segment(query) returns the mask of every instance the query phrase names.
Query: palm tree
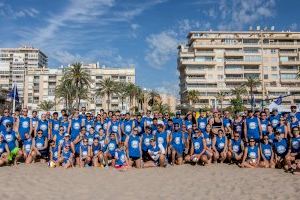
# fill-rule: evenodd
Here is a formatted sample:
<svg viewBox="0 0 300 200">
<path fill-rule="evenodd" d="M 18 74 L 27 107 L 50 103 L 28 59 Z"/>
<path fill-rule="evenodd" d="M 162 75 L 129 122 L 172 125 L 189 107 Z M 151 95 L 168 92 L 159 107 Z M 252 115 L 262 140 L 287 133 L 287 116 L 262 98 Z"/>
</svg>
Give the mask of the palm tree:
<svg viewBox="0 0 300 200">
<path fill-rule="evenodd" d="M 231 90 L 231 94 L 236 96 L 237 99 L 241 99 L 242 97 L 247 91 L 245 87 L 246 86 L 241 86 L 243 87 L 236 87 L 232 89 Z"/>
<path fill-rule="evenodd" d="M 144 110 L 144 106 L 146 95 L 146 94 L 139 86 L 138 88 L 137 97 L 136 99 L 140 107 L 140 110 Z"/>
<path fill-rule="evenodd" d="M 127 89 L 129 96 L 129 103 L 130 107 L 132 106 L 136 107 L 134 106 L 136 106 L 135 104 L 133 105 L 133 100 L 135 100 L 138 93 L 138 87 L 133 83 L 127 83 Z"/>
<path fill-rule="evenodd" d="M 198 97 L 198 93 L 199 95 L 198 91 L 194 90 L 190 90 L 189 92 L 188 90 L 187 98 L 189 102 L 190 106 L 194 108 L 194 103 L 199 99 Z"/>
<path fill-rule="evenodd" d="M 39 109 L 45 111 L 50 111 L 55 105 L 55 103 L 54 102 L 49 100 L 50 101 L 45 100 L 41 102 L 40 103 L 38 106 Z"/>
<path fill-rule="evenodd" d="M 106 95 L 107 99 L 107 106 L 109 112 L 110 106 L 109 108 L 110 104 L 110 100 L 111 94 L 116 93 L 117 89 L 116 91 L 116 82 L 115 82 L 109 78 L 108 78 L 101 80 L 99 84 L 99 88 L 97 88 L 96 96 L 97 95 L 101 96 L 102 95 Z"/>
<path fill-rule="evenodd" d="M 124 101 L 129 95 L 128 87 L 128 83 L 124 82 L 117 82 L 115 86 L 116 88 L 116 93 L 121 100 L 122 107 L 122 111 L 124 108 Z"/>
<path fill-rule="evenodd" d="M 300 68 L 299 71 L 297 73 L 297 79 L 300 79 Z"/>
<path fill-rule="evenodd" d="M 0 109 L 5 107 L 5 105 L 7 94 L 10 92 L 8 90 L 4 89 L 1 87 L 0 90 Z"/>
<path fill-rule="evenodd" d="M 164 104 L 161 102 L 157 103 L 155 103 L 152 108 L 152 111 L 155 111 L 159 113 L 166 113 L 170 111 L 170 106 L 168 104 Z"/>
<path fill-rule="evenodd" d="M 217 94 L 216 98 L 220 103 L 221 108 L 219 109 L 221 109 L 221 113 L 223 113 L 223 102 L 226 96 L 226 92 L 224 91 L 219 91 Z"/>
<path fill-rule="evenodd" d="M 73 63 L 71 67 L 67 68 L 64 75 L 65 81 L 68 81 L 77 88 L 75 91 L 76 101 L 76 105 L 79 110 L 80 100 L 81 100 L 80 96 L 80 92 L 78 88 L 84 88 L 89 89 L 92 82 L 91 76 L 90 75 L 87 71 L 82 68 L 82 64 L 80 63 Z"/>
<path fill-rule="evenodd" d="M 147 102 L 150 107 L 151 105 L 151 108 L 157 103 L 161 102 L 161 98 L 159 94 L 154 90 L 153 90 L 147 93 Z"/>
<path fill-rule="evenodd" d="M 76 94 L 76 90 L 74 86 L 69 81 L 65 81 L 63 77 L 59 85 L 57 85 L 55 92 L 55 97 L 59 99 L 59 101 L 63 101 L 62 100 L 65 102 L 65 106 L 68 111 L 71 108 L 76 97 L 75 94 Z"/>
<path fill-rule="evenodd" d="M 258 79 L 254 77 L 249 77 L 248 79 L 247 77 L 247 82 L 246 82 L 242 85 L 247 87 L 248 89 L 249 87 L 251 98 L 251 108 L 253 111 L 254 105 L 254 101 L 253 103 L 254 99 L 253 92 L 255 88 L 261 84 L 261 81 Z"/>
</svg>

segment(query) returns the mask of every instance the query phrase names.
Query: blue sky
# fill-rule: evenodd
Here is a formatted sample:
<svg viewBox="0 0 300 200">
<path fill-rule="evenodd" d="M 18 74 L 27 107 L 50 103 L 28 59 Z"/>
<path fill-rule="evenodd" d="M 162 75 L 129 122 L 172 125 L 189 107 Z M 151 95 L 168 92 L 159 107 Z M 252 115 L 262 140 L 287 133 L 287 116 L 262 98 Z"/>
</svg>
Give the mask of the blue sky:
<svg viewBox="0 0 300 200">
<path fill-rule="evenodd" d="M 133 64 L 136 68 L 137 85 L 177 94 L 178 90 L 178 74 L 176 67 L 177 45 L 186 41 L 186 34 L 192 30 L 247 30 L 249 26 L 255 27 L 259 24 L 261 27 L 274 25 L 276 30 L 284 30 L 299 31 L 300 27 L 299 0 L 50 0 L 0 0 L 0 47 L 17 47 L 23 45 L 30 45 L 39 48 L 49 56 L 49 67 L 56 67 L 62 65 L 66 65 L 75 61 L 81 61 L 90 63 L 99 61 L 101 65 L 121 67 Z"/>
</svg>

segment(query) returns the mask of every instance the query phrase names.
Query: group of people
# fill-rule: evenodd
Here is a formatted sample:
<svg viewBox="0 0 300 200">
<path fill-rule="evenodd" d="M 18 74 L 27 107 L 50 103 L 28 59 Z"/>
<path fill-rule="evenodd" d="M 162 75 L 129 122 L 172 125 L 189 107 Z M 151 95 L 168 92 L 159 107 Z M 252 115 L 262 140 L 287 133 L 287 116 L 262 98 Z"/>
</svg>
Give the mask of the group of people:
<svg viewBox="0 0 300 200">
<path fill-rule="evenodd" d="M 167 113 L 151 113 L 151 111 L 135 115 L 128 113 L 114 112 L 110 111 L 107 113 L 102 110 L 98 113 L 86 112 L 86 108 L 82 106 L 81 111 L 74 109 L 70 115 L 64 110 L 50 114 L 50 112 L 42 113 L 39 118 L 37 111 L 33 111 L 30 116 L 26 108 L 11 114 L 9 109 L 5 109 L 0 119 L 0 166 L 12 164 L 16 165 L 22 161 L 28 164 L 36 162 L 45 162 L 51 167 L 61 166 L 67 168 L 76 166 L 83 167 L 113 167 L 118 169 L 154 167 L 165 167 L 171 165 L 181 165 L 185 163 L 204 165 L 218 162 L 223 163 L 236 164 L 241 167 L 250 168 L 282 168 L 287 172 L 299 173 L 300 167 L 300 114 L 295 106 L 291 106 L 291 112 L 279 114 L 276 108 L 270 113 L 269 109 L 255 111 L 251 110 L 240 113 L 230 113 L 226 110 L 222 113 L 217 111 L 209 112 L 200 111 L 199 116 L 194 112 L 188 112 L 185 116 L 178 112 L 172 117 Z"/>
</svg>

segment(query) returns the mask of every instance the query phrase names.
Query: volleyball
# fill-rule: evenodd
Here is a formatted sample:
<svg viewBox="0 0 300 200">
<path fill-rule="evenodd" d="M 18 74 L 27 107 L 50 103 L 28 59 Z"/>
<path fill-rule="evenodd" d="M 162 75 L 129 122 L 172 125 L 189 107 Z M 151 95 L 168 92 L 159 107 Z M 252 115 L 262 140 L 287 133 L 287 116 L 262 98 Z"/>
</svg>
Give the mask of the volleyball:
<svg viewBox="0 0 300 200">
<path fill-rule="evenodd" d="M 55 168 L 56 166 L 55 162 L 51 161 L 50 162 L 49 160 L 48 165 L 50 168 Z"/>
</svg>

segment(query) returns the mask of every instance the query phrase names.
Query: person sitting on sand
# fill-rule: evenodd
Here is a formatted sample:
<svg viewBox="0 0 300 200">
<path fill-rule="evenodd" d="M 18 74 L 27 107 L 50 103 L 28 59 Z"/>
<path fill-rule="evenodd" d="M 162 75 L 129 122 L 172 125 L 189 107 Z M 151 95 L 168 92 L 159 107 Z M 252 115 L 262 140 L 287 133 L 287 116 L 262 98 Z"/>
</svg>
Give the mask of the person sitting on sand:
<svg viewBox="0 0 300 200">
<path fill-rule="evenodd" d="M 129 161 L 126 155 L 126 147 L 125 147 L 123 142 L 121 143 L 120 143 L 119 147 L 116 149 L 115 154 L 114 156 L 116 161 L 115 162 L 115 166 L 113 166 L 117 169 L 124 170 L 129 169 L 127 168 L 131 165 L 129 165 Z"/>
<path fill-rule="evenodd" d="M 24 159 L 26 164 L 30 164 L 31 163 L 33 159 L 32 156 L 33 147 L 32 143 L 33 145 L 33 140 L 30 134 L 29 133 L 25 133 L 24 136 L 22 151 L 23 153 L 23 157 Z"/>
<path fill-rule="evenodd" d="M 164 167 L 166 166 L 165 161 L 165 157 L 166 151 L 162 144 L 161 143 L 157 143 L 155 138 L 152 138 L 150 141 L 151 146 L 148 150 L 149 156 L 151 157 L 151 161 L 149 161 L 145 162 L 143 167 L 145 168 L 150 167 L 155 167 L 157 166 Z"/>
<path fill-rule="evenodd" d="M 138 128 L 133 128 L 132 132 L 130 135 L 126 136 L 125 143 L 126 148 L 127 150 L 127 154 L 129 158 L 129 165 L 132 166 L 135 164 L 136 168 L 141 168 L 141 159 L 142 155 L 141 144 L 141 139 L 138 135 Z"/>
<path fill-rule="evenodd" d="M 214 156 L 214 162 L 220 161 L 220 163 L 223 163 L 225 161 L 227 154 L 227 147 L 228 147 L 227 143 L 227 139 L 222 129 L 219 129 L 216 136 L 213 138 L 212 145 L 214 153 L 213 158 Z"/>
<path fill-rule="evenodd" d="M 288 146 L 287 139 L 282 137 L 281 133 L 277 131 L 275 134 L 274 146 L 275 162 L 277 168 L 282 168 L 283 166 L 285 170 L 288 170 L 287 162 L 286 158 L 288 151 Z"/>
<path fill-rule="evenodd" d="M 83 142 L 80 146 L 80 167 L 82 168 L 89 165 L 91 161 L 90 154 L 90 146 L 88 144 L 89 141 L 88 138 L 85 138 L 84 137 Z"/>
<path fill-rule="evenodd" d="M 258 146 L 254 143 L 256 142 L 254 137 L 250 137 L 249 140 L 249 145 L 245 148 L 243 158 L 241 165 L 241 167 L 246 168 L 257 168 L 259 164 L 260 158 L 260 150 Z"/>
<path fill-rule="evenodd" d="M 7 144 L 4 140 L 4 137 L 1 133 L 0 135 L 0 166 L 2 166 L 8 163 L 8 156 L 10 153 L 10 152 L 9 148 Z"/>
<path fill-rule="evenodd" d="M 71 146 L 69 145 L 65 145 L 63 148 L 62 153 L 61 151 L 61 156 L 59 158 L 59 162 L 58 160 L 59 165 L 61 165 L 65 168 L 71 168 L 73 165 L 73 161 L 74 155 L 71 150 Z"/>
<path fill-rule="evenodd" d="M 53 140 L 49 140 L 49 148 L 50 146 L 49 151 L 49 163 L 51 163 L 51 161 L 54 165 L 54 166 L 58 165 L 58 146 L 57 146 L 55 141 Z"/>
<path fill-rule="evenodd" d="M 93 141 L 93 144 L 91 146 L 91 150 L 90 154 L 93 162 L 93 166 L 96 167 L 103 167 L 103 165 L 102 165 L 104 160 L 103 153 L 103 148 L 99 141 L 99 138 L 97 137 L 95 137 Z"/>
<path fill-rule="evenodd" d="M 180 126 L 178 123 L 174 123 L 174 132 L 170 134 L 171 147 L 170 145 L 170 147 L 172 155 L 172 164 L 175 164 L 182 165 L 183 161 L 182 159 L 184 148 L 184 143 L 185 139 L 183 134 L 180 130 Z"/>
<path fill-rule="evenodd" d="M 191 141 L 191 148 L 190 155 L 185 158 L 187 162 L 192 162 L 196 164 L 200 162 L 207 164 L 208 163 L 207 156 L 205 153 L 206 151 L 206 141 L 201 132 L 199 129 L 195 129 L 195 134 Z"/>
<path fill-rule="evenodd" d="M 116 136 L 116 134 L 117 133 L 113 132 L 111 134 L 110 132 L 109 140 L 107 142 L 106 146 L 106 150 L 104 154 L 105 166 L 106 164 L 105 168 L 108 168 L 108 161 L 111 160 L 111 164 L 114 168 L 115 163 L 115 159 L 114 154 L 115 156 L 115 151 L 118 147 L 118 140 Z"/>
<path fill-rule="evenodd" d="M 206 129 L 202 132 L 202 136 L 203 136 L 206 142 L 206 150 L 205 155 L 206 155 L 208 160 L 208 164 L 210 164 L 212 161 L 213 156 L 212 141 L 212 130 L 211 125 L 208 124 L 206 127 Z"/>
<path fill-rule="evenodd" d="M 234 132 L 233 137 L 233 139 L 230 139 L 228 145 L 228 147 L 227 158 L 230 163 L 235 162 L 239 163 L 242 159 L 243 158 L 244 144 L 241 139 L 240 137 L 240 133 L 238 132 Z"/>
<path fill-rule="evenodd" d="M 17 146 L 19 146 L 18 139 L 17 139 L 19 136 L 16 132 L 12 130 L 12 124 L 13 123 L 7 122 L 5 127 L 1 132 L 0 134 L 3 134 L 5 142 L 6 142 L 9 148 L 8 160 L 9 162 L 13 161 L 15 166 L 16 165 L 17 165 L 18 160 L 22 157 L 23 153 L 21 149 Z"/>
<path fill-rule="evenodd" d="M 45 163 L 47 158 L 48 158 L 48 139 L 47 137 L 43 135 L 43 130 L 37 130 L 37 134 L 35 138 L 33 143 L 34 143 L 33 147 L 32 156 L 34 162 L 38 160 L 39 158 L 40 162 Z"/>
<path fill-rule="evenodd" d="M 295 167 L 295 161 L 298 159 L 300 159 L 300 138 L 299 129 L 298 127 L 294 127 L 292 130 L 293 137 L 291 138 L 290 139 L 290 143 L 289 141 L 290 147 L 287 156 L 286 156 L 288 168 L 292 171 L 294 171 Z M 293 168 L 292 166 L 293 164 Z"/>
<path fill-rule="evenodd" d="M 269 141 L 269 137 L 268 135 L 264 135 L 263 137 L 263 141 L 260 145 L 260 151 L 261 156 L 260 167 L 267 168 L 275 168 L 274 157 L 274 153 L 272 147 L 272 146 Z"/>
</svg>

